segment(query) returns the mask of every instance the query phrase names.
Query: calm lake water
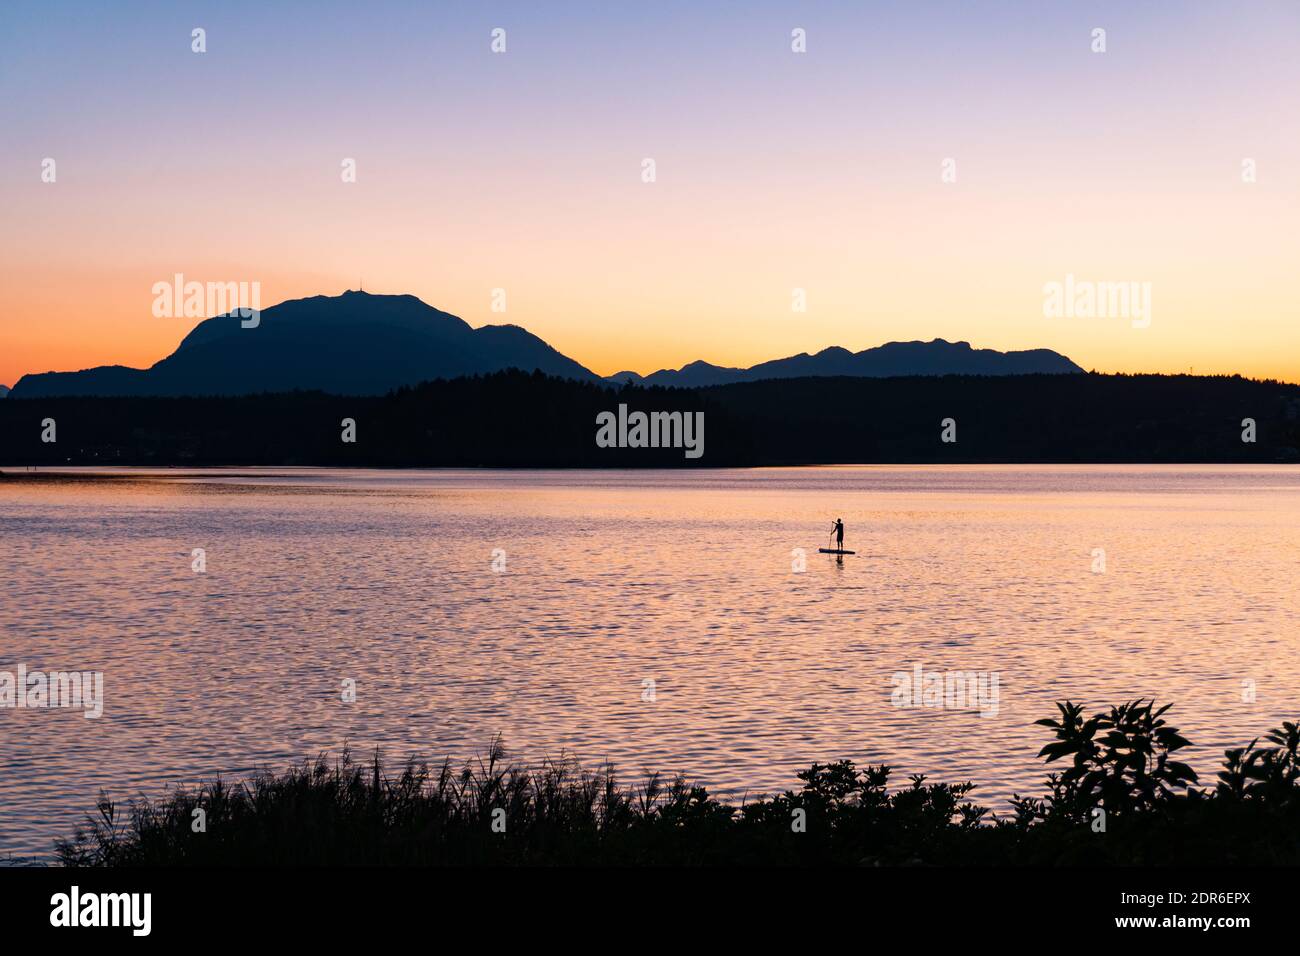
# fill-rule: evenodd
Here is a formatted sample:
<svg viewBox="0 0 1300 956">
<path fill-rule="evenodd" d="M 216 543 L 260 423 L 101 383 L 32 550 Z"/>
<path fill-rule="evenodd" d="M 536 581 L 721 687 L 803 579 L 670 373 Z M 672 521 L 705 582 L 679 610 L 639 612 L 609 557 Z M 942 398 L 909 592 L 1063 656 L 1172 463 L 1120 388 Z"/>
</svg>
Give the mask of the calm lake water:
<svg viewBox="0 0 1300 956">
<path fill-rule="evenodd" d="M 1300 562 L 1300 469 L 1284 467 L 806 467 L 725 472 L 560 472 L 229 470 L 0 481 L 0 670 L 102 670 L 107 703 L 97 721 L 70 710 L 0 709 L 0 855 L 49 857 L 53 839 L 68 834 L 102 789 L 118 800 L 223 773 L 231 778 L 326 751 L 382 749 L 390 758 L 469 758 L 501 733 L 511 754 L 528 763 L 563 753 L 593 764 L 610 759 L 630 782 L 647 770 L 679 771 L 729 797 L 785 790 L 809 763 L 839 758 L 894 765 L 899 784 L 910 772 L 979 784 L 975 796 L 1001 812 L 1008 795 L 1041 791 L 1045 728 L 1031 726 L 1064 697 L 1099 706 L 1141 696 L 1176 703 L 1169 716 L 1195 744 L 1184 759 L 1211 780 L 1222 752 L 1300 714 L 1296 584 Z M 894 707 L 895 672 L 979 670 L 998 675 L 998 711 Z M 834 518 L 844 517 L 851 558 L 818 555 Z M 191 570 L 193 548 L 206 550 L 206 573 Z M 356 680 L 357 701 L 342 702 L 343 680 Z M 493 549 L 504 550 L 505 571 L 493 571 Z"/>
</svg>

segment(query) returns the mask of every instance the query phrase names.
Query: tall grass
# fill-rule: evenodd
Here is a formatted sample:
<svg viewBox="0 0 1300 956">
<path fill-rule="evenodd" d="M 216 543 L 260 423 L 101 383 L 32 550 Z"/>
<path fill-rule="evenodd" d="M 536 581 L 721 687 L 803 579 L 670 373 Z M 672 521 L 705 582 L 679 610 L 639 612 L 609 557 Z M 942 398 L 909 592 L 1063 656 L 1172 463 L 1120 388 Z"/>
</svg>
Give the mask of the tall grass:
<svg viewBox="0 0 1300 956">
<path fill-rule="evenodd" d="M 891 789 L 889 766 L 857 768 L 850 760 L 816 765 L 798 774 L 799 789 L 737 805 L 722 803 L 684 779 L 652 775 L 637 785 L 623 786 L 609 766 L 589 771 L 569 760 L 549 761 L 534 772 L 509 762 L 499 739 L 484 756 L 458 767 L 410 762 L 388 774 L 378 754 L 360 764 L 346 751 L 333 764 L 325 756 L 231 785 L 219 779 L 158 801 L 136 800 L 123 809 L 104 797 L 72 839 L 56 844 L 60 862 L 72 866 L 368 864 L 492 865 L 497 864 L 1001 864 L 1300 863 L 1300 728 L 1288 722 L 1242 749 L 1228 751 L 1216 787 L 1200 790 L 1193 769 L 1171 756 L 1189 744 L 1151 703 L 1139 700 L 1084 718 L 1079 704 L 1058 703 L 1059 717 L 1037 722 L 1052 728 L 1054 738 L 1039 755 L 1065 768 L 1049 776 L 1043 797 L 1014 797 L 1010 813 L 999 817 L 968 800 L 972 784 L 931 784 L 918 775 Z"/>
</svg>

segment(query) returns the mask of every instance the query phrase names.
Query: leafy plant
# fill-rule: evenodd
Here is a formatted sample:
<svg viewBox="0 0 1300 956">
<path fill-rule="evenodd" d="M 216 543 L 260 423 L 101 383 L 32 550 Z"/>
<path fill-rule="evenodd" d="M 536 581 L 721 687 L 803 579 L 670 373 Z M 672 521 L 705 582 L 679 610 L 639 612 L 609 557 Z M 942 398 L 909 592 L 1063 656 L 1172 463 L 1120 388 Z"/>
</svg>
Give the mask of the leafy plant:
<svg viewBox="0 0 1300 956">
<path fill-rule="evenodd" d="M 1038 753 L 1050 763 L 1066 757 L 1071 758 L 1071 767 L 1048 779 L 1052 795 L 1029 815 L 1045 818 L 1060 816 L 1075 823 L 1086 819 L 1094 807 L 1103 807 L 1109 817 L 1152 810 L 1160 800 L 1176 794 L 1198 779 L 1191 766 L 1171 758 L 1173 753 L 1191 744 L 1162 718 L 1171 705 L 1154 710 L 1154 702 L 1137 699 L 1084 719 L 1081 706 L 1068 701 L 1058 704 L 1059 719 L 1042 719 L 1035 723 L 1052 728 L 1056 739 Z"/>
</svg>

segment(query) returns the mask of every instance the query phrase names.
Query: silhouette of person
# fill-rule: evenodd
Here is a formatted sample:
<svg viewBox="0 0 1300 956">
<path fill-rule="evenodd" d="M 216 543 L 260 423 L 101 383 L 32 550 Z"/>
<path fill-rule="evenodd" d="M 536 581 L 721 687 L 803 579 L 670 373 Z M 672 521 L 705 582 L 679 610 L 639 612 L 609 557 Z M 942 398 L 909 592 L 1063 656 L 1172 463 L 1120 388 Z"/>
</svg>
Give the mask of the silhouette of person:
<svg viewBox="0 0 1300 956">
<path fill-rule="evenodd" d="M 836 539 L 836 546 L 838 550 L 843 550 L 844 526 L 841 518 L 837 518 L 833 527 Z"/>
</svg>

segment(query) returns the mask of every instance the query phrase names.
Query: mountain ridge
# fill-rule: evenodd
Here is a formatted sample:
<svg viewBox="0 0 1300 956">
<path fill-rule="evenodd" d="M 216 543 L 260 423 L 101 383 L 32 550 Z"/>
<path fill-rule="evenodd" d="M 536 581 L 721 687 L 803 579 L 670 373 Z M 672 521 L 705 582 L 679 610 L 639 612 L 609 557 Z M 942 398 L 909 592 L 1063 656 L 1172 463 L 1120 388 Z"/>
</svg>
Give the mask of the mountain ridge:
<svg viewBox="0 0 1300 956">
<path fill-rule="evenodd" d="M 839 376 L 862 377 L 891 377 L 915 375 L 972 374 L 996 375 L 1019 374 L 1078 374 L 1086 371 L 1066 357 L 1050 349 L 1015 350 L 1006 352 L 990 349 L 975 349 L 967 341 L 949 342 L 941 337 L 927 341 L 890 342 L 854 353 L 840 346 L 827 347 L 814 354 L 805 352 L 779 359 L 770 360 L 745 368 L 717 366 L 702 360 L 691 362 L 676 370 L 664 369 L 632 379 L 637 384 L 689 387 L 698 387 L 782 378 Z M 605 380 L 620 384 L 632 373 L 621 372 Z"/>
<path fill-rule="evenodd" d="M 492 373 L 512 368 L 589 382 L 645 384 L 692 388 L 775 378 L 842 376 L 887 377 L 902 375 L 1080 373 L 1084 370 L 1065 357 L 1045 348 L 1004 353 L 941 340 L 888 343 L 855 353 L 837 346 L 764 362 L 746 369 L 722 367 L 698 359 L 676 370 L 662 369 L 643 377 L 630 370 L 603 378 L 515 323 L 473 327 L 459 317 L 433 307 L 410 294 L 382 295 L 350 290 L 337 296 L 322 295 L 286 300 L 263 310 L 255 327 L 232 313 L 205 318 L 184 335 L 174 351 L 145 369 L 110 364 L 77 371 L 26 374 L 14 384 L 9 397 L 242 395 L 301 390 L 336 394 L 377 395 L 418 382 Z"/>
<path fill-rule="evenodd" d="M 475 329 L 462 319 L 433 307 L 410 295 L 379 295 L 351 290 L 338 296 L 317 296 L 288 300 L 262 310 L 257 327 L 243 327 L 241 318 L 230 313 L 202 320 L 186 334 L 173 352 L 146 369 L 106 365 L 74 372 L 50 372 L 25 375 L 14 385 L 15 397 L 107 395 L 111 396 L 239 395 L 292 390 L 316 390 L 339 394 L 374 395 L 427 380 L 521 368 L 586 381 L 598 381 L 600 377 L 517 325 L 488 325 Z"/>
</svg>

